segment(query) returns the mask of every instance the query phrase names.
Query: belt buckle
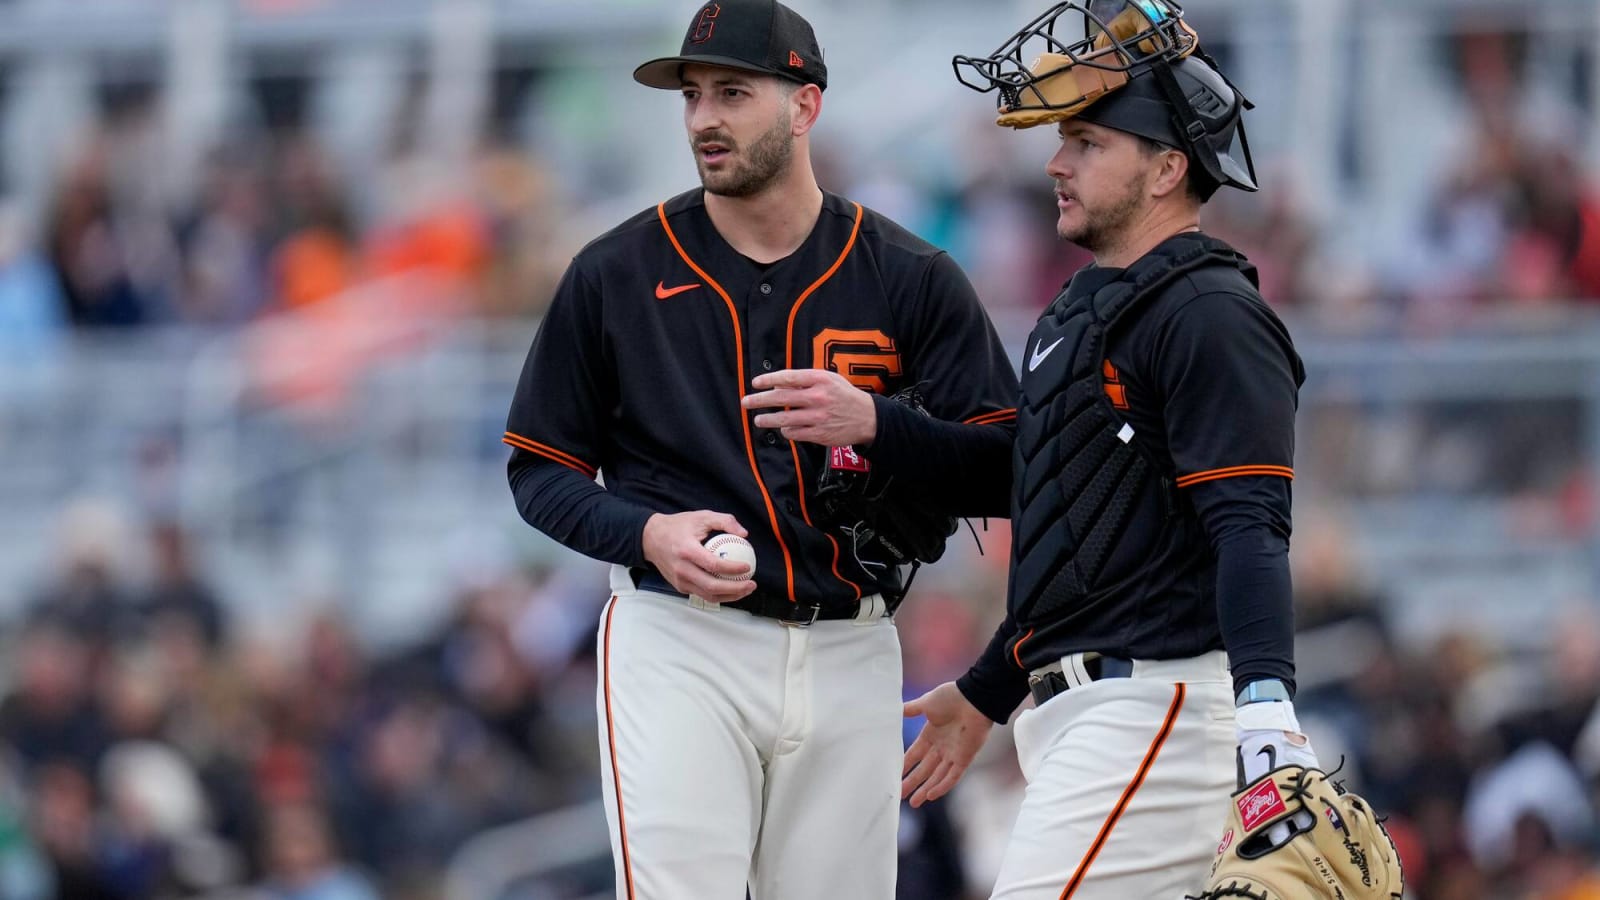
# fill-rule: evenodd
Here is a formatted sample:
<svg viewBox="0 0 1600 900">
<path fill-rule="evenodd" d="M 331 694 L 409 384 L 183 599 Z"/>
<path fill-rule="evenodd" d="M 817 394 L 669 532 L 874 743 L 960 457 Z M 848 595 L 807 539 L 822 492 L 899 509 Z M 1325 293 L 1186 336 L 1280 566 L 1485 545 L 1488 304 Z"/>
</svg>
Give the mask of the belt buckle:
<svg viewBox="0 0 1600 900">
<path fill-rule="evenodd" d="M 808 618 L 800 619 L 792 619 L 785 617 L 778 618 L 779 623 L 785 627 L 798 628 L 804 628 L 809 627 L 817 621 L 820 614 L 820 604 L 807 604 L 810 614 Z"/>
</svg>

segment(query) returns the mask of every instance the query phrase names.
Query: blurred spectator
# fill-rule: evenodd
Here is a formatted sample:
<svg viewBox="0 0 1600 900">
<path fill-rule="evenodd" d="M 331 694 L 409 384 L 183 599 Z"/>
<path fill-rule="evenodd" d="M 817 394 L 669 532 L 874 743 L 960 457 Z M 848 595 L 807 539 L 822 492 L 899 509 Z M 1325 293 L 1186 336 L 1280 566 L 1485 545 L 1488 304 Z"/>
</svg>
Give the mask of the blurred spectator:
<svg viewBox="0 0 1600 900">
<path fill-rule="evenodd" d="M 176 619 L 197 629 L 210 649 L 217 650 L 224 644 L 227 628 L 226 613 L 216 592 L 196 571 L 190 553 L 190 542 L 181 525 L 171 521 L 160 521 L 150 528 L 155 571 L 153 580 L 142 603 L 141 615 L 147 628 L 159 628 L 169 625 L 171 620 Z"/>
<path fill-rule="evenodd" d="M 83 500 L 66 507 L 57 525 L 61 537 L 57 571 L 36 596 L 27 616 L 30 622 L 52 624 L 87 642 L 92 653 L 98 655 L 114 640 L 130 634 L 138 628 L 136 607 L 128 581 L 133 530 L 117 506 L 102 501 Z"/>
<path fill-rule="evenodd" d="M 0 347 L 7 356 L 26 360 L 44 355 L 55 348 L 68 322 L 68 312 L 57 271 L 39 251 L 21 211 L 14 202 L 0 201 Z"/>
<path fill-rule="evenodd" d="M 313 806 L 286 804 L 269 809 L 266 831 L 267 878 L 261 886 L 261 900 L 378 900 L 379 895 L 365 877 L 340 858 L 325 817 Z"/>
<path fill-rule="evenodd" d="M 137 203 L 120 203 L 112 181 L 115 152 L 137 148 L 133 134 L 112 131 L 93 139 L 67 169 L 56 192 L 46 228 L 48 255 L 62 285 L 68 319 L 79 328 L 129 327 L 157 323 L 168 318 L 170 265 L 174 247 L 162 223 Z"/>
<path fill-rule="evenodd" d="M 105 863 L 104 837 L 97 819 L 93 784 L 82 769 L 67 763 L 53 762 L 39 768 L 35 778 L 31 829 L 49 860 L 57 898 L 80 900 L 118 900 L 122 898 Z"/>
<path fill-rule="evenodd" d="M 309 136 L 291 134 L 281 139 L 275 188 L 284 232 L 273 253 L 270 266 L 274 283 L 271 308 L 278 310 L 304 309 L 343 292 L 355 283 L 358 270 L 358 238 L 355 224 L 338 187 L 329 162 Z"/>
<path fill-rule="evenodd" d="M 55 625 L 37 624 L 22 631 L 13 657 L 15 685 L 0 703 L 0 739 L 13 748 L 30 771 L 51 763 L 59 768 L 74 766 L 85 772 L 96 764 L 106 744 L 106 729 L 90 693 L 93 657 L 82 638 Z M 68 774 L 58 773 L 64 782 L 59 786 L 64 793 L 70 787 Z"/>
<path fill-rule="evenodd" d="M 1203 219 L 1206 230 L 1242 251 L 1257 268 L 1261 294 L 1272 305 L 1281 309 L 1302 310 L 1322 300 L 1315 257 L 1318 237 L 1293 180 L 1281 174 L 1262 173 L 1262 191 L 1258 194 L 1223 191 L 1206 206 Z"/>
<path fill-rule="evenodd" d="M 268 300 L 268 232 L 272 224 L 263 167 L 255 155 L 238 146 L 218 147 L 209 162 L 195 207 L 182 219 L 178 231 L 184 260 L 183 291 L 178 308 L 184 321 L 232 326 L 250 320 L 261 310 Z"/>
</svg>

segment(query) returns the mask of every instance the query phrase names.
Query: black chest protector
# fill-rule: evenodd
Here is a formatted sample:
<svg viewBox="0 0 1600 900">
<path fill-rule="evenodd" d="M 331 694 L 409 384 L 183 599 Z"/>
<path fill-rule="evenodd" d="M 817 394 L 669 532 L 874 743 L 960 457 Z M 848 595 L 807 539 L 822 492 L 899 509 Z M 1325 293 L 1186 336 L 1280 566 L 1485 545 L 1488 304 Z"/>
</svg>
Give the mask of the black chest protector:
<svg viewBox="0 0 1600 900">
<path fill-rule="evenodd" d="M 1070 287 L 1042 315 L 1026 354 L 1014 455 L 1013 546 L 1010 608 L 1023 628 L 1046 623 L 1116 587 L 1101 578 L 1112 550 L 1125 534 L 1140 498 L 1154 488 L 1165 498 L 1166 521 L 1158 533 L 1177 527 L 1185 508 L 1178 502 L 1172 463 L 1148 452 L 1105 394 L 1102 372 L 1108 335 L 1120 322 L 1185 274 L 1208 266 L 1248 266 L 1243 257 L 1222 242 L 1196 234 L 1169 241 L 1125 270 L 1120 277 L 1088 295 L 1070 298 Z M 1165 562 L 1154 552 L 1144 568 Z"/>
</svg>

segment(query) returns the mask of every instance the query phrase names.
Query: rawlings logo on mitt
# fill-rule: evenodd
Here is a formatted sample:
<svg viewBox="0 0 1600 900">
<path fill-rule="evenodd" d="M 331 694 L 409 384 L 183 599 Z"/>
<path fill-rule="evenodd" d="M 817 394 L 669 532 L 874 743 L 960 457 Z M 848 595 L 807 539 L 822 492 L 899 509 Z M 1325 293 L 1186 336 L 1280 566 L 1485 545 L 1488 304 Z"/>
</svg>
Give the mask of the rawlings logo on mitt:
<svg viewBox="0 0 1600 900">
<path fill-rule="evenodd" d="M 924 491 L 900 484 L 892 477 L 878 471 L 850 447 L 827 448 L 816 488 L 818 525 L 838 530 L 846 539 L 846 545 L 863 566 L 880 568 L 935 562 L 942 556 L 947 540 L 958 528 L 958 519 L 939 510 Z M 889 398 L 927 415 L 919 393 L 913 386 Z"/>
<path fill-rule="evenodd" d="M 1389 835 L 1366 802 L 1331 780 L 1323 771 L 1288 765 L 1274 770 L 1234 795 L 1224 838 L 1218 846 L 1208 890 L 1187 900 L 1218 900 L 1222 898 L 1248 898 L 1252 900 L 1321 900 L 1325 898 L 1400 900 L 1404 882 L 1398 854 Z M 1290 827 L 1274 829 L 1280 823 Z"/>
</svg>

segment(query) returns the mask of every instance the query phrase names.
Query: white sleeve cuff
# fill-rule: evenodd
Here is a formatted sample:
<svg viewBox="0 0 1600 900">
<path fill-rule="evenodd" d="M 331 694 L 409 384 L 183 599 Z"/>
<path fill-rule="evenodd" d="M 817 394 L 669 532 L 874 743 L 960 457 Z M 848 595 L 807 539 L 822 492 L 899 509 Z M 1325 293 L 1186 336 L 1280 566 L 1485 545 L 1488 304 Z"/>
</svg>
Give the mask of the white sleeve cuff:
<svg viewBox="0 0 1600 900">
<path fill-rule="evenodd" d="M 1250 702 L 1236 709 L 1236 719 L 1237 727 L 1240 732 L 1261 730 L 1282 731 L 1299 734 L 1301 730 L 1292 703 L 1288 701 Z"/>
</svg>

